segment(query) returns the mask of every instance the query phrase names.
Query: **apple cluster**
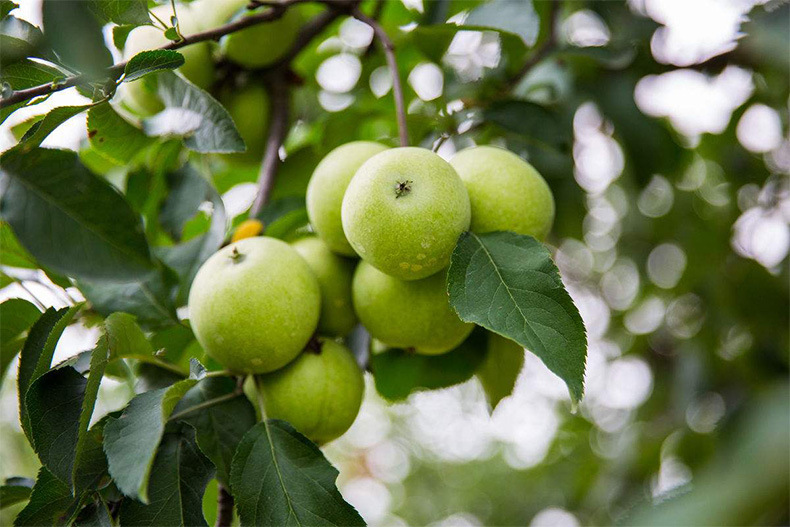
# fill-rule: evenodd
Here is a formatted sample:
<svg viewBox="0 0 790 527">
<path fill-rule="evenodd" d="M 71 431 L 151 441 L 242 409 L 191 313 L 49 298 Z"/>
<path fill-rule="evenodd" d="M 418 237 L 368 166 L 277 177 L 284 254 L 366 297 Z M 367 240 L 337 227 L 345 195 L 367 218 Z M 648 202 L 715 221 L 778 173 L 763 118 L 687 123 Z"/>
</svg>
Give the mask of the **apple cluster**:
<svg viewBox="0 0 790 527">
<path fill-rule="evenodd" d="M 231 116 L 247 147 L 246 152 L 224 156 L 228 162 L 246 164 L 259 162 L 264 153 L 270 104 L 268 94 L 262 82 L 253 75 L 237 75 L 223 83 L 218 64 L 227 63 L 243 73 L 270 66 L 282 58 L 293 43 L 304 20 L 303 6 L 294 6 L 286 11 L 281 18 L 229 34 L 216 43 L 204 41 L 179 49 L 186 62 L 177 70 L 186 78 L 200 88 L 213 91 Z M 177 21 L 181 34 L 188 35 L 215 28 L 253 13 L 247 9 L 250 0 L 196 0 L 190 3 L 176 2 Z M 164 107 L 156 92 L 155 76 L 145 76 L 138 80 L 122 84 L 119 88 L 121 103 L 125 108 L 138 115 L 149 116 L 162 111 Z M 161 28 L 153 26 L 139 26 L 129 33 L 123 47 L 123 57 L 127 60 L 142 51 L 156 49 L 169 42 Z M 173 7 L 168 3 L 149 9 L 153 16 L 168 25 L 173 14 Z"/>
<path fill-rule="evenodd" d="M 241 226 L 231 243 L 209 258 L 194 278 L 189 297 L 190 323 L 206 353 L 233 372 L 259 375 L 264 407 L 268 417 L 285 419 L 319 445 L 343 434 L 354 421 L 361 403 L 364 385 L 362 372 L 350 350 L 340 342 L 361 322 L 379 348 L 401 348 L 417 354 L 436 355 L 451 351 L 467 338 L 475 325 L 462 321 L 449 303 L 446 286 L 447 267 L 459 236 L 468 229 L 479 233 L 506 230 L 543 238 L 552 226 L 555 205 L 548 185 L 533 167 L 508 150 L 480 145 L 460 152 L 448 162 L 429 150 L 409 147 L 391 148 L 375 142 L 357 141 L 336 148 L 317 165 L 309 183 L 305 200 L 313 233 L 289 244 Z M 493 334 L 489 345 L 519 346 Z"/>
</svg>

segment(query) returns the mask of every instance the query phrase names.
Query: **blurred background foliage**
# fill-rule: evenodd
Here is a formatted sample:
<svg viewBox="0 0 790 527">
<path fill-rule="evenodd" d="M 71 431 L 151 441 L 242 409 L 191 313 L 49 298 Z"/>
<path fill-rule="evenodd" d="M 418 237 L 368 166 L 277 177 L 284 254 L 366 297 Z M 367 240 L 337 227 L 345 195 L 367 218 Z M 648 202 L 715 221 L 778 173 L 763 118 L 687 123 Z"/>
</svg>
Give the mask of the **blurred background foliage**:
<svg viewBox="0 0 790 527">
<path fill-rule="evenodd" d="M 451 389 L 413 394 L 403 404 L 384 403 L 369 381 L 365 404 L 352 430 L 325 451 L 341 472 L 340 490 L 371 525 L 444 525 L 787 524 L 790 438 L 788 379 L 788 249 L 790 245 L 790 144 L 788 116 L 790 69 L 790 6 L 785 2 L 660 0 L 533 2 L 450 0 L 366 1 L 393 39 L 406 93 L 411 141 L 447 156 L 472 144 L 499 144 L 527 158 L 547 178 L 557 201 L 557 220 L 548 240 L 565 281 L 584 318 L 590 342 L 585 400 L 574 414 L 564 386 L 530 353 L 514 393 L 489 416 L 481 388 L 474 379 Z M 397 137 L 386 63 L 365 24 L 349 19 L 337 22 L 298 57 L 294 70 L 301 80 L 293 99 L 293 121 L 269 210 L 291 211 L 291 222 L 305 221 L 300 209 L 311 170 L 330 149 L 352 140 Z M 150 154 L 157 171 L 113 163 L 95 153 L 84 138 L 84 122 L 63 125 L 44 145 L 78 148 L 84 163 L 126 189 L 127 197 L 143 216 L 160 215 L 146 235 L 162 246 L 206 233 L 212 212 L 222 206 L 235 225 L 246 217 L 258 169 L 192 153 L 196 165 L 206 167 L 223 202 L 167 230 L 167 201 L 178 184 L 171 179 L 157 186 L 179 149 L 165 143 Z M 2 387 L 1 477 L 36 475 L 37 461 L 18 428 L 14 382 Z M 64 305 L 43 286 L 44 274 L 36 271 L 4 281 L 3 297 L 29 297 L 28 289 L 51 305 Z M 95 333 L 88 318 L 68 330 L 55 358 L 88 348 Z M 133 392 L 128 385 L 105 378 L 98 414 L 123 407 Z M 200 353 L 189 332 L 179 326 L 157 335 L 167 343 L 183 342 L 176 361 Z M 4 149 L 32 114 L 20 113 L 2 125 Z M 208 516 L 215 514 L 214 486 L 204 501 Z M 18 506 L 0 512 L 0 524 L 9 524 Z M 211 192 L 184 198 L 212 203 Z M 35 19 L 36 8 L 23 2 L 22 10 Z M 521 78 L 518 70 L 534 59 L 534 66 Z M 470 26 L 461 32 L 447 21 Z M 551 39 L 544 56 L 534 56 Z"/>
</svg>

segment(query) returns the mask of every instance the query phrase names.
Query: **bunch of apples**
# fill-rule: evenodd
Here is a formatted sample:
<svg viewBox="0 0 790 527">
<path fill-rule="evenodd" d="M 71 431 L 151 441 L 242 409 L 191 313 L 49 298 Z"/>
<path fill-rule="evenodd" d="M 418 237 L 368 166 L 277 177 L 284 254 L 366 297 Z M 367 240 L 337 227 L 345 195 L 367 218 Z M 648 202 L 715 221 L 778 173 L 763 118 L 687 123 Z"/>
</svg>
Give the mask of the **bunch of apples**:
<svg viewBox="0 0 790 527">
<path fill-rule="evenodd" d="M 305 200 L 313 234 L 289 243 L 265 236 L 243 238 L 228 245 L 209 258 L 196 275 L 189 296 L 190 321 L 196 336 L 206 353 L 235 374 L 259 374 L 263 403 L 267 417 L 284 419 L 316 443 L 324 443 L 342 435 L 352 424 L 359 410 L 364 390 L 363 371 L 342 339 L 360 322 L 380 349 L 399 348 L 416 354 L 435 355 L 451 352 L 467 338 L 475 326 L 460 319 L 450 304 L 446 286 L 447 268 L 459 237 L 468 229 L 474 232 L 509 231 L 544 238 L 554 218 L 554 200 L 548 185 L 532 166 L 505 149 L 481 146 L 461 151 L 448 162 L 428 149 L 410 147 L 390 148 L 376 142 L 355 141 L 336 148 L 319 163 L 311 177 Z M 491 334 L 490 346 L 512 346 L 523 353 L 516 343 Z"/>
</svg>

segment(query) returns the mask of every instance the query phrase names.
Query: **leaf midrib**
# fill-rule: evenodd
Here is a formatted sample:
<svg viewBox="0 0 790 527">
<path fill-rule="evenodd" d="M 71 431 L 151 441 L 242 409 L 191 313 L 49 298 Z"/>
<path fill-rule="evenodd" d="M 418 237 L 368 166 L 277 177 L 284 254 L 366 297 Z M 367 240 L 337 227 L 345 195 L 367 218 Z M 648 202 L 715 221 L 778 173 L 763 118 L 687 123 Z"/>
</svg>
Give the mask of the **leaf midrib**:
<svg viewBox="0 0 790 527">
<path fill-rule="evenodd" d="M 67 208 L 58 205 L 57 201 L 55 201 L 45 192 L 23 178 L 17 176 L 12 172 L 6 172 L 15 180 L 30 190 L 40 198 L 54 208 L 60 211 L 69 218 L 95 236 L 115 249 L 120 253 L 130 255 L 143 264 L 151 264 L 148 260 L 139 257 L 138 253 L 124 250 L 124 246 L 116 244 L 112 239 L 107 237 L 100 232 L 89 228 L 89 224 L 82 220 L 77 216 L 72 215 Z M 148 265 L 143 266 L 148 268 Z"/>
</svg>

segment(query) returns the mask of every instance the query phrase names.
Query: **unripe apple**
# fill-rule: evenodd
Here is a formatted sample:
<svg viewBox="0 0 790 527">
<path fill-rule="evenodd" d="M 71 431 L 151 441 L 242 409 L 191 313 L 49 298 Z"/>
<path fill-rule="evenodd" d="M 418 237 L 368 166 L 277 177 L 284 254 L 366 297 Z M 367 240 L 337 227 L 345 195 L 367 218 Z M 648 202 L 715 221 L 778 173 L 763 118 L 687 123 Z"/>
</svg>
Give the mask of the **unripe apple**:
<svg viewBox="0 0 790 527">
<path fill-rule="evenodd" d="M 214 66 L 208 42 L 200 42 L 177 50 L 184 56 L 185 62 L 178 70 L 191 82 L 204 89 L 210 86 L 214 78 Z M 131 109 L 143 115 L 151 115 L 161 111 L 164 107 L 155 90 L 151 75 L 121 85 L 124 100 Z M 139 26 L 130 32 L 124 45 L 123 56 L 127 61 L 138 53 L 147 50 L 153 50 L 170 43 L 159 26 Z M 203 27 L 193 12 L 189 4 L 175 4 L 181 33 L 187 35 L 201 31 Z M 166 23 L 170 22 L 174 9 L 168 4 L 152 8 L 150 11 Z"/>
<path fill-rule="evenodd" d="M 387 150 L 372 157 L 361 166 L 349 184 L 343 200 L 341 216 L 344 231 L 351 245 L 364 260 L 381 271 L 403 280 L 416 280 L 432 275 L 447 267 L 459 236 L 470 226 L 470 202 L 463 183 L 453 168 L 435 153 L 422 148 L 404 147 Z"/>
<path fill-rule="evenodd" d="M 288 8 L 284 15 L 279 19 L 250 27 L 226 36 L 220 42 L 221 50 L 228 59 L 245 68 L 250 69 L 262 68 L 272 64 L 284 56 L 294 42 L 303 19 L 298 9 Z M 239 16 L 251 16 L 257 12 L 251 11 L 246 11 Z"/>
<path fill-rule="evenodd" d="M 295 360 L 284 368 L 261 377 L 261 386 L 265 410 L 268 417 L 287 421 L 316 444 L 324 444 L 344 434 L 354 421 L 359 411 L 364 391 L 363 375 L 352 354 L 346 347 L 332 340 L 322 339 L 318 350 L 307 349 Z"/>
<path fill-rule="evenodd" d="M 317 278 L 321 292 L 321 313 L 318 325 L 318 330 L 322 335 L 337 336 L 344 336 L 352 330 L 357 320 L 352 306 L 351 289 L 352 279 L 356 262 L 333 253 L 321 239 L 311 236 L 296 241 L 292 245 L 305 260 Z"/>
<path fill-rule="evenodd" d="M 460 344 L 474 328 L 473 324 L 463 322 L 450 305 L 446 288 L 446 270 L 420 280 L 403 281 L 383 273 L 362 260 L 357 268 L 352 285 L 354 308 L 360 320 L 372 337 L 391 347 L 412 348 L 418 353 L 429 355 L 440 354 L 451 350 Z"/>
<path fill-rule="evenodd" d="M 510 231 L 520 234 L 530 235 L 540 240 L 545 238 L 552 226 L 555 210 L 554 200 L 550 189 L 543 177 L 528 163 L 516 155 L 504 149 L 487 146 L 479 146 L 466 149 L 456 154 L 450 161 L 466 186 L 471 204 L 471 230 L 478 233 L 497 231 Z"/>
<path fill-rule="evenodd" d="M 285 242 L 267 237 L 251 237 L 228 245 L 210 257 L 200 268 L 193 281 L 189 295 L 189 309 L 191 324 L 197 339 L 207 353 L 230 370 L 239 373 L 262 373 L 276 370 L 294 359 L 304 347 L 317 327 L 320 311 L 320 293 L 318 281 L 303 258 Z"/>
<path fill-rule="evenodd" d="M 373 156 L 387 149 L 383 144 L 366 141 L 355 141 L 340 146 L 328 153 L 315 168 L 308 185 L 306 195 L 306 207 L 311 224 L 318 234 L 334 252 L 347 256 L 356 256 L 356 253 L 349 243 L 344 233 L 341 218 L 341 209 L 343 198 L 349 183 L 360 166 Z"/>
<path fill-rule="evenodd" d="M 228 154 L 224 157 L 230 161 L 242 163 L 260 163 L 265 149 L 269 121 L 270 101 L 267 92 L 263 85 L 255 83 L 250 83 L 239 89 L 229 90 L 222 94 L 220 100 L 231 116 L 240 134 L 246 145 L 246 151 L 242 153 Z"/>
</svg>

